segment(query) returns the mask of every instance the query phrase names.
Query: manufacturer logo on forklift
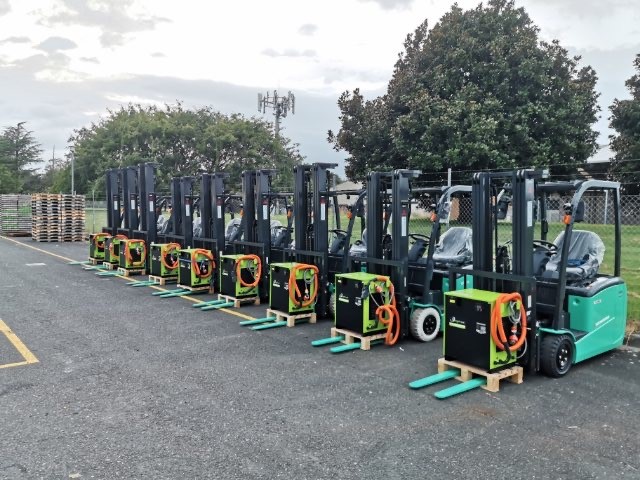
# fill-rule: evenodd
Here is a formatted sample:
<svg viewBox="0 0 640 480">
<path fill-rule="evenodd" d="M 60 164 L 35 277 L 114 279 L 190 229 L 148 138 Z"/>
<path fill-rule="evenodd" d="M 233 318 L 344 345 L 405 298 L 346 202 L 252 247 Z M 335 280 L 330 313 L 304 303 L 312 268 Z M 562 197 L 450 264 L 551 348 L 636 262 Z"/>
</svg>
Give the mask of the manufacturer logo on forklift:
<svg viewBox="0 0 640 480">
<path fill-rule="evenodd" d="M 273 287 L 277 287 L 278 289 L 280 287 L 280 283 L 276 280 L 274 280 L 272 284 Z"/>
<path fill-rule="evenodd" d="M 454 315 L 449 321 L 449 326 L 455 328 L 466 329 L 466 326 L 464 321 L 458 320 Z"/>
<path fill-rule="evenodd" d="M 338 298 L 338 301 L 346 303 L 349 303 L 349 298 L 343 294 L 340 294 Z"/>
</svg>

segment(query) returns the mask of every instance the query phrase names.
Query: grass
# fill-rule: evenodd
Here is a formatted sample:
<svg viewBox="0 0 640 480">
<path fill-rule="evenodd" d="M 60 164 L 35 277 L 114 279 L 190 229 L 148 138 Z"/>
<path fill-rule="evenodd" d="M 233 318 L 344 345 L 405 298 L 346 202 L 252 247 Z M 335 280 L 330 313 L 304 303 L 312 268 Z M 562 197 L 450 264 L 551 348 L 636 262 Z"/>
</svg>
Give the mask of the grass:
<svg viewBox="0 0 640 480">
<path fill-rule="evenodd" d="M 636 329 L 640 330 L 640 225 L 622 225 L 622 276 L 626 281 L 629 293 L 628 310 L 628 317 L 630 325 L 636 324 Z M 606 273 L 613 273 L 614 261 L 614 231 L 611 225 L 590 224 L 582 228 L 593 231 L 601 237 L 606 247 L 604 261 L 600 271 Z M 90 232 L 100 231 L 102 226 L 106 224 L 106 209 L 86 209 L 86 229 Z M 426 234 L 430 234 L 431 222 L 425 218 L 412 218 L 410 222 L 410 232 Z M 550 224 L 549 239 L 553 240 L 563 230 L 563 225 L 559 223 Z M 504 239 L 510 237 L 510 224 L 504 223 L 499 226 L 499 238 Z M 353 238 L 358 240 L 361 236 L 360 221 L 357 220 L 354 227 Z M 286 225 L 286 216 L 277 214 L 274 219 Z M 347 217 L 341 217 L 341 228 L 346 229 L 348 222 Z M 330 229 L 336 228 L 334 222 L 330 222 Z"/>
</svg>

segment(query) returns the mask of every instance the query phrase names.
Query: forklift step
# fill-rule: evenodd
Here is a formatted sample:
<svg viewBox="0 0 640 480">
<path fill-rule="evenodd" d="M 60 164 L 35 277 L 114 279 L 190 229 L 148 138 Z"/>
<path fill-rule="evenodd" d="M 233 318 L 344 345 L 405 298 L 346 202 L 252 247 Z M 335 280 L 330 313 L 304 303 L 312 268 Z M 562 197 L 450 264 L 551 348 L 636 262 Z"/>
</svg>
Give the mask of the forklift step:
<svg viewBox="0 0 640 480">
<path fill-rule="evenodd" d="M 419 389 L 454 378 L 460 375 L 460 370 L 454 369 L 446 370 L 446 371 L 413 381 L 408 384 L 411 389 Z"/>
<path fill-rule="evenodd" d="M 465 392 L 474 389 L 485 386 L 487 382 L 486 378 L 478 377 L 480 378 L 473 378 L 470 380 L 465 381 L 452 386 L 434 393 L 434 396 L 439 399 L 445 399 Z"/>
<path fill-rule="evenodd" d="M 339 343 L 345 339 L 346 338 L 342 335 L 338 335 L 340 336 L 331 337 L 315 340 L 311 342 L 311 345 L 315 347 L 319 346 L 323 346 L 336 343 Z"/>
<path fill-rule="evenodd" d="M 285 321 L 276 321 L 278 322 L 265 323 L 261 325 L 258 325 L 251 327 L 251 330 L 256 330 L 256 331 L 287 326 L 287 322 Z"/>
<path fill-rule="evenodd" d="M 270 322 L 277 320 L 278 319 L 274 316 L 270 316 L 272 317 L 266 317 L 253 320 L 249 320 L 241 321 L 240 320 L 239 325 L 244 326 L 257 325 Z"/>
<path fill-rule="evenodd" d="M 206 306 L 202 308 L 201 307 L 201 311 L 206 311 L 215 310 L 223 308 L 233 307 L 234 306 L 234 302 L 222 302 L 224 303 L 220 303 Z"/>
</svg>

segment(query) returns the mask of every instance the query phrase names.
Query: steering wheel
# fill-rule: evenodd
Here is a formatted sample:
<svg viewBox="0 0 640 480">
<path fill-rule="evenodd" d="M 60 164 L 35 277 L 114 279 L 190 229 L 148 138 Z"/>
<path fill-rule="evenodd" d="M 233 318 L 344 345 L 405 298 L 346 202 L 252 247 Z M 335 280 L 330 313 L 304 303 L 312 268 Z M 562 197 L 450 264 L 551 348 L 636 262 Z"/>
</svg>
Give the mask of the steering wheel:
<svg viewBox="0 0 640 480">
<path fill-rule="evenodd" d="M 533 242 L 533 246 L 546 249 L 547 251 L 551 253 L 555 253 L 558 251 L 558 247 L 554 243 L 544 240 L 534 240 Z"/>
<path fill-rule="evenodd" d="M 331 232 L 336 234 L 336 236 L 341 235 L 344 237 L 346 237 L 348 234 L 348 232 L 344 230 L 340 229 L 335 229 L 331 230 Z"/>
<path fill-rule="evenodd" d="M 428 243 L 430 242 L 430 237 L 426 235 L 413 233 L 409 235 L 410 238 L 415 241 L 420 240 L 422 240 Z"/>
</svg>

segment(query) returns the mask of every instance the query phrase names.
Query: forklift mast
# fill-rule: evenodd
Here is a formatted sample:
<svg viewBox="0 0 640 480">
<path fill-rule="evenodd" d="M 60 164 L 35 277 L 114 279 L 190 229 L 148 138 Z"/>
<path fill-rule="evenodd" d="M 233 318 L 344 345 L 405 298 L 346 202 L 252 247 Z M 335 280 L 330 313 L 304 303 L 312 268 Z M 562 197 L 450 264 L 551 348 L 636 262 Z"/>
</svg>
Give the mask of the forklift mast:
<svg viewBox="0 0 640 480">
<path fill-rule="evenodd" d="M 119 169 L 108 169 L 106 177 L 106 187 L 107 209 L 107 232 L 114 236 L 117 234 L 117 231 L 121 224 L 120 209 L 121 198 L 119 194 Z"/>
<path fill-rule="evenodd" d="M 307 259 L 306 262 L 312 262 L 319 266 L 319 282 L 322 293 L 329 281 L 328 263 L 329 241 L 329 210 L 331 192 L 330 177 L 330 170 L 338 165 L 334 163 L 315 163 L 310 165 L 298 165 L 294 167 L 294 209 L 295 213 L 294 236 L 295 241 L 294 248 L 299 251 L 310 251 L 323 256 L 311 260 Z M 327 295 L 321 293 L 318 297 L 316 311 L 323 317 L 327 311 L 328 303 Z"/>
<path fill-rule="evenodd" d="M 227 196 L 225 189 L 225 183 L 230 174 L 224 173 L 214 173 L 212 176 L 211 185 L 213 205 L 212 212 L 212 236 L 216 241 L 219 250 L 226 251 L 225 238 L 225 217 L 228 194 Z"/>
<path fill-rule="evenodd" d="M 194 194 L 193 196 L 194 177 L 180 177 L 180 188 L 182 196 L 182 202 L 180 206 L 182 221 L 182 231 L 181 233 L 184 237 L 184 244 L 183 248 L 193 248 L 193 216 Z"/>
<path fill-rule="evenodd" d="M 157 164 L 151 163 L 141 163 L 139 166 L 138 176 L 139 198 L 139 207 L 140 213 L 139 230 L 146 233 L 146 241 L 148 245 L 157 241 L 157 220 L 156 203 L 155 180 Z"/>
<path fill-rule="evenodd" d="M 135 167 L 126 167 L 120 170 L 120 174 L 122 194 L 122 206 L 124 214 L 124 224 L 119 233 L 124 234 L 131 239 L 133 230 L 138 229 L 138 209 L 137 186 L 137 172 Z"/>
</svg>

